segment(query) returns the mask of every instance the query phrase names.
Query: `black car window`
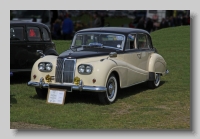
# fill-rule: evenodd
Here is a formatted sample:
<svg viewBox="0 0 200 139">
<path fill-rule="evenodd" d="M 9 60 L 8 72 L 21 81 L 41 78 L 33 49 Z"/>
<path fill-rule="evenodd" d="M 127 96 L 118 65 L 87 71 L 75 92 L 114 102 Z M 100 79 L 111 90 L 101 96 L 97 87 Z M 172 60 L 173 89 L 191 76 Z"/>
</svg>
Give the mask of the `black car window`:
<svg viewBox="0 0 200 139">
<path fill-rule="evenodd" d="M 137 37 L 137 43 L 138 49 L 148 49 L 147 40 L 146 35 L 144 34 L 138 34 Z"/>
<path fill-rule="evenodd" d="M 44 28 L 42 29 L 43 33 L 43 37 L 44 41 L 49 41 L 50 39 L 50 37 L 47 30 Z"/>
<path fill-rule="evenodd" d="M 11 27 L 10 30 L 10 40 L 19 41 L 23 41 L 24 39 L 24 28 L 22 27 Z"/>
<path fill-rule="evenodd" d="M 27 27 L 27 32 L 28 40 L 31 41 L 40 41 L 41 40 L 41 36 L 40 31 L 38 27 Z"/>
</svg>

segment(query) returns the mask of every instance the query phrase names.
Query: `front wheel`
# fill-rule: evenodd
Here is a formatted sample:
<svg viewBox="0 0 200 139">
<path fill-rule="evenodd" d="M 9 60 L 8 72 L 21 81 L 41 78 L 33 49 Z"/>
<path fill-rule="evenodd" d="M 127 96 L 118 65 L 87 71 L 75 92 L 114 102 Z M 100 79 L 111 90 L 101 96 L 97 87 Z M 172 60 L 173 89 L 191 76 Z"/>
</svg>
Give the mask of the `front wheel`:
<svg viewBox="0 0 200 139">
<path fill-rule="evenodd" d="M 106 85 L 107 91 L 103 93 L 99 93 L 99 99 L 102 104 L 109 104 L 113 103 L 116 99 L 118 89 L 118 85 L 117 80 L 114 74 L 111 74 L 109 77 Z"/>
<path fill-rule="evenodd" d="M 48 89 L 46 88 L 38 88 L 36 87 L 35 89 L 37 93 L 37 94 L 40 98 L 45 99 L 47 98 Z"/>
<path fill-rule="evenodd" d="M 160 84 L 160 74 L 156 73 L 155 76 L 155 80 L 153 81 L 148 81 L 148 86 L 153 89 L 159 86 Z"/>
</svg>

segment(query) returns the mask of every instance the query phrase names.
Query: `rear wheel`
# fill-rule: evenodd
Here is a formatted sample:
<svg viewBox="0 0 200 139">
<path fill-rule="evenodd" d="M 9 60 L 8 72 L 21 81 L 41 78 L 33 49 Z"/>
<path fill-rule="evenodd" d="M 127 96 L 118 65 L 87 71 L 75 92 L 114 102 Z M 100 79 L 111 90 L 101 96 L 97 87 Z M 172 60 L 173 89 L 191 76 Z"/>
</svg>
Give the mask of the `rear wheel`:
<svg viewBox="0 0 200 139">
<path fill-rule="evenodd" d="M 155 76 L 155 80 L 153 81 L 148 81 L 148 86 L 153 89 L 159 86 L 160 84 L 160 74 L 156 73 Z"/>
<path fill-rule="evenodd" d="M 99 99 L 102 104 L 109 104 L 113 103 L 116 99 L 118 89 L 118 85 L 117 80 L 114 74 L 111 74 L 109 77 L 106 85 L 107 91 L 103 93 L 99 93 Z"/>
<path fill-rule="evenodd" d="M 35 89 L 37 93 L 37 94 L 40 98 L 45 99 L 47 98 L 48 89 L 46 88 L 38 88 L 36 87 Z"/>
</svg>

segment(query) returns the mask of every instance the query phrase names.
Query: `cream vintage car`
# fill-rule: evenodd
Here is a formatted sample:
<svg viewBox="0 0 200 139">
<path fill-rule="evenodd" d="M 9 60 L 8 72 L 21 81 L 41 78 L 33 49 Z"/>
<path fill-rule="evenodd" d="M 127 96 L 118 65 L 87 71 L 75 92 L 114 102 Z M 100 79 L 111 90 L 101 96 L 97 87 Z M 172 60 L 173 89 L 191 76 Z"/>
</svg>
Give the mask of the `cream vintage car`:
<svg viewBox="0 0 200 139">
<path fill-rule="evenodd" d="M 68 92 L 79 91 L 85 91 L 93 93 L 97 92 L 100 102 L 104 104 L 110 104 L 115 101 L 119 89 L 129 87 L 141 83 L 146 82 L 150 88 L 155 88 L 159 86 L 160 82 L 160 77 L 166 75 L 169 71 L 167 70 L 166 63 L 163 57 L 157 53 L 156 49 L 153 46 L 150 35 L 146 30 L 118 27 L 104 27 L 100 28 L 91 28 L 78 31 L 74 36 L 70 49 L 62 53 L 58 56 L 44 56 L 35 62 L 32 69 L 31 79 L 27 84 L 36 88 L 37 95 L 43 98 L 47 96 L 48 89 L 54 88 L 59 89 L 64 89 Z"/>
</svg>

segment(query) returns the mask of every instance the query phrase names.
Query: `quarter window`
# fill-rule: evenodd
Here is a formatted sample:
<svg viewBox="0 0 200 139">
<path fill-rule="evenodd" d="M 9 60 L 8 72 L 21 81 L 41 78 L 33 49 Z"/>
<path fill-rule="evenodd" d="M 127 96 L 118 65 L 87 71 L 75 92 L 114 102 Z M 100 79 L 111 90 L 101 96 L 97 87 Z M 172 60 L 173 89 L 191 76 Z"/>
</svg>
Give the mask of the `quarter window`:
<svg viewBox="0 0 200 139">
<path fill-rule="evenodd" d="M 41 40 L 41 36 L 40 31 L 38 27 L 27 27 L 27 33 L 29 42 L 30 41 L 40 41 Z"/>
<path fill-rule="evenodd" d="M 50 39 L 50 37 L 47 30 L 44 28 L 42 29 L 43 33 L 43 37 L 44 41 L 49 41 Z"/>
<path fill-rule="evenodd" d="M 153 48 L 151 40 L 149 36 L 147 36 L 147 45 L 149 48 Z"/>
<path fill-rule="evenodd" d="M 10 40 L 19 41 L 23 41 L 24 39 L 24 28 L 22 27 L 11 27 L 10 30 Z"/>
<path fill-rule="evenodd" d="M 147 40 L 146 35 L 144 34 L 138 34 L 137 37 L 137 43 L 138 49 L 148 49 Z"/>
</svg>

